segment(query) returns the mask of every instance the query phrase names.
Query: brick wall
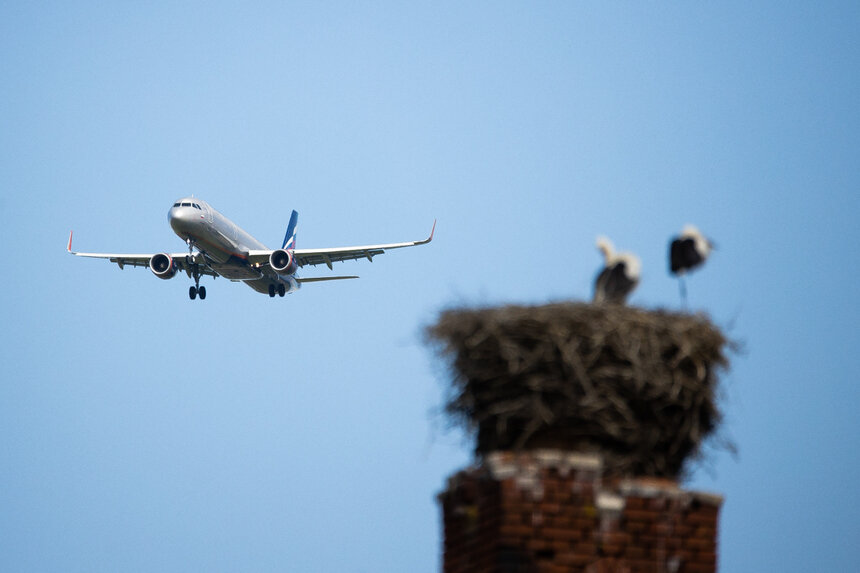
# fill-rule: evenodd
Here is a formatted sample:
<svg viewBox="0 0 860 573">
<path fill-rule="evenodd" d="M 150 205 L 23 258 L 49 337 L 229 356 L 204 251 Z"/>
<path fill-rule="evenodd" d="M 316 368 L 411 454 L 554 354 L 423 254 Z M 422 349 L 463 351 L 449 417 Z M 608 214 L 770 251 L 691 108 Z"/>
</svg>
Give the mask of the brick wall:
<svg viewBox="0 0 860 573">
<path fill-rule="evenodd" d="M 484 455 L 481 464 L 460 472 L 449 478 L 446 490 L 439 495 L 444 521 L 444 547 L 443 568 L 446 573 L 581 572 L 713 573 L 717 568 L 717 544 L 718 512 L 723 499 L 717 495 L 682 490 L 674 481 L 650 478 L 632 479 L 604 478 L 600 456 L 550 450 L 520 453 L 497 452 Z"/>
</svg>

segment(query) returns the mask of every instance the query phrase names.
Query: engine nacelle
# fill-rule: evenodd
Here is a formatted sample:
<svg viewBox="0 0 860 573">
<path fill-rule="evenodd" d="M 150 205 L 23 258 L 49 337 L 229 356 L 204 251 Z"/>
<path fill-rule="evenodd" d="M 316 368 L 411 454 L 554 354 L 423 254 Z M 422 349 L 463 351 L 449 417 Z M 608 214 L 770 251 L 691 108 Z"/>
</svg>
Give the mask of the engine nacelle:
<svg viewBox="0 0 860 573">
<path fill-rule="evenodd" d="M 173 278 L 176 274 L 177 268 L 172 258 L 168 254 L 161 253 L 153 256 L 150 260 L 149 267 L 155 276 L 165 280 Z"/>
<path fill-rule="evenodd" d="M 298 265 L 293 255 L 292 251 L 281 249 L 272 252 L 269 258 L 269 262 L 272 269 L 279 274 L 284 275 L 292 275 L 297 271 Z"/>
</svg>

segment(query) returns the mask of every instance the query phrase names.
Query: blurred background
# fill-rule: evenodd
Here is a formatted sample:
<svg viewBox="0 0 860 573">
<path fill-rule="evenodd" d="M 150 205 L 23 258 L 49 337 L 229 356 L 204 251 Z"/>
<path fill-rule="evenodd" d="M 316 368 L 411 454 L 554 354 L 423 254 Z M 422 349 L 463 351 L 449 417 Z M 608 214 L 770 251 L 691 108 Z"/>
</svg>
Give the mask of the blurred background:
<svg viewBox="0 0 860 573">
<path fill-rule="evenodd" d="M 435 499 L 450 474 L 470 463 L 472 442 L 439 414 L 448 379 L 446 367 L 423 342 L 422 329 L 448 306 L 587 300 L 602 260 L 593 243 L 599 233 L 643 258 L 643 279 L 629 303 L 648 308 L 680 308 L 679 288 L 667 271 L 667 242 L 686 223 L 696 223 L 719 248 L 687 282 L 690 310 L 704 312 L 744 347 L 723 379 L 725 435 L 739 447 L 737 456 L 718 450 L 684 486 L 725 494 L 719 537 L 721 571 L 853 571 L 860 565 L 858 387 L 858 266 L 860 9 L 856 3 L 736 2 L 701 4 L 510 3 L 280 2 L 6 3 L 0 5 L 0 232 L 5 262 L 0 269 L 0 568 L 9 571 L 439 571 L 441 545 L 440 511 Z M 70 257 L 65 251 L 70 228 L 79 251 L 155 253 L 185 249 L 167 225 L 167 211 L 177 197 L 200 196 L 267 245 L 279 246 L 292 209 L 299 210 L 298 247 L 332 247 L 423 239 L 438 218 L 433 244 L 334 267 L 335 274 L 360 274 L 361 280 L 306 285 L 299 293 L 274 300 L 227 280 L 204 279 L 206 301 L 188 301 L 188 278 L 159 281 L 148 271 Z M 303 270 L 304 277 L 334 273 L 323 267 Z"/>
</svg>

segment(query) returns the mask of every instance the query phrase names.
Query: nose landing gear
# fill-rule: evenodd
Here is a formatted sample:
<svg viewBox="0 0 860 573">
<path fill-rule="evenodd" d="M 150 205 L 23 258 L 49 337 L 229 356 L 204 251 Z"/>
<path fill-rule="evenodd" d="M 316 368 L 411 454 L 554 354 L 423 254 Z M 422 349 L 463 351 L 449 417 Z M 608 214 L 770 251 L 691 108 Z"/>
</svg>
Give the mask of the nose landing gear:
<svg viewBox="0 0 860 573">
<path fill-rule="evenodd" d="M 192 275 L 196 285 L 189 287 L 189 297 L 192 301 L 198 296 L 203 301 L 206 297 L 206 291 L 205 287 L 199 285 L 200 278 L 199 265 L 193 262 L 192 243 L 189 238 L 188 243 L 189 249 L 189 253 L 187 260 L 190 266 Z"/>
</svg>

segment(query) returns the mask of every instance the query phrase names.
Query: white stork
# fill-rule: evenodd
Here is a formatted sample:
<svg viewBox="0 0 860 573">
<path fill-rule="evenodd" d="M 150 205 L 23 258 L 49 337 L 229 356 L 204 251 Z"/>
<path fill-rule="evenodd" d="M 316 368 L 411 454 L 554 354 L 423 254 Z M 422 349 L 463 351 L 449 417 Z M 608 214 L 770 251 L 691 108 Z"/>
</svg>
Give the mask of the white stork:
<svg viewBox="0 0 860 573">
<path fill-rule="evenodd" d="M 686 306 L 686 289 L 683 276 L 688 272 L 704 264 L 713 248 L 713 243 L 702 234 L 697 227 L 688 224 L 683 227 L 680 235 L 673 238 L 670 244 L 669 253 L 670 273 L 678 277 L 683 305 Z"/>
<path fill-rule="evenodd" d="M 616 253 L 612 244 L 606 237 L 601 236 L 597 238 L 596 245 L 604 257 L 605 263 L 595 280 L 593 303 L 598 304 L 608 303 L 617 304 L 623 304 L 628 296 L 636 287 L 640 279 L 641 261 L 636 255 L 626 252 Z"/>
</svg>

